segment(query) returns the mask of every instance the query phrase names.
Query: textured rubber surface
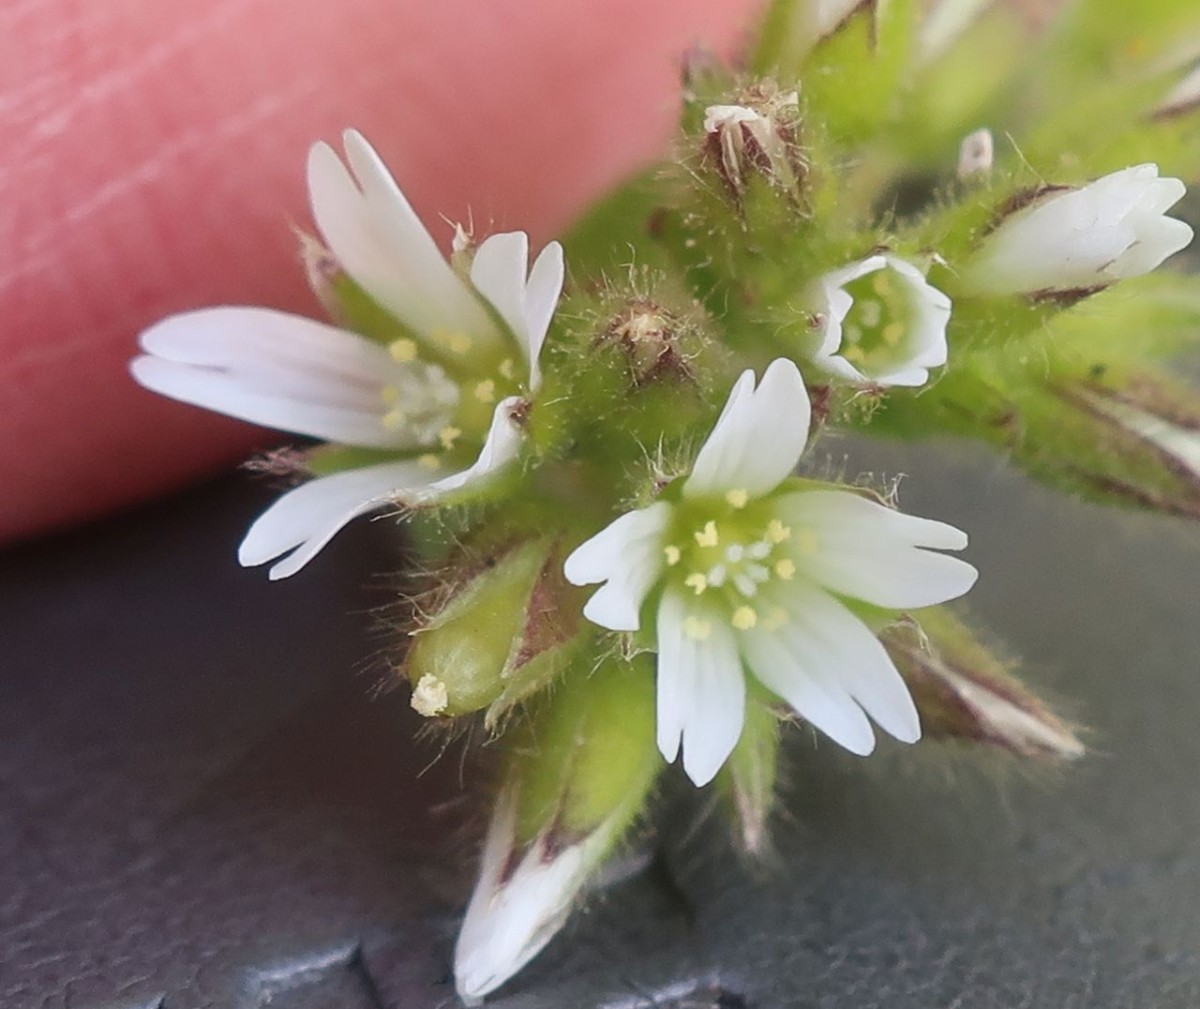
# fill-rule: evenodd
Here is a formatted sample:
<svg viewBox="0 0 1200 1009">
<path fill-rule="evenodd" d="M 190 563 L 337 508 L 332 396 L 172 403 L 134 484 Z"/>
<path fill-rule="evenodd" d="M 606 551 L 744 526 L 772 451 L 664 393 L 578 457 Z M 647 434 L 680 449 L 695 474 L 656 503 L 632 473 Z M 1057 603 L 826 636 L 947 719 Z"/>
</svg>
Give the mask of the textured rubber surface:
<svg viewBox="0 0 1200 1009">
<path fill-rule="evenodd" d="M 275 586 L 232 561 L 239 533 L 270 495 L 239 477 L 95 528 L 8 552 L 0 565 L 0 1005 L 8 1009 L 243 1009 L 433 1009 L 456 1004 L 446 978 L 456 916 L 468 886 L 472 803 L 459 781 L 479 779 L 454 751 L 421 775 L 437 748 L 410 741 L 416 723 L 401 692 L 372 697 L 383 639 L 373 628 L 390 591 L 369 573 L 393 564 L 384 529 L 361 522 L 300 576 Z M 700 803 L 670 787 L 653 869 L 598 896 L 528 972 L 493 1000 L 498 1009 L 1188 1009 L 1200 1005 L 1200 657 L 1200 532 L 1177 521 L 1130 517 L 1057 499 L 963 447 L 898 458 L 892 445 L 855 456 L 915 474 L 900 496 L 906 510 L 951 521 L 972 532 L 971 558 L 983 572 L 972 610 L 1027 658 L 1027 677 L 1071 699 L 1096 754 L 1063 774 L 1026 773 L 1001 760 L 946 749 L 886 747 L 869 762 L 846 757 L 797 730 L 788 760 L 789 811 L 777 831 L 778 858 L 767 872 L 746 869 L 714 834 L 694 831 Z"/>
</svg>

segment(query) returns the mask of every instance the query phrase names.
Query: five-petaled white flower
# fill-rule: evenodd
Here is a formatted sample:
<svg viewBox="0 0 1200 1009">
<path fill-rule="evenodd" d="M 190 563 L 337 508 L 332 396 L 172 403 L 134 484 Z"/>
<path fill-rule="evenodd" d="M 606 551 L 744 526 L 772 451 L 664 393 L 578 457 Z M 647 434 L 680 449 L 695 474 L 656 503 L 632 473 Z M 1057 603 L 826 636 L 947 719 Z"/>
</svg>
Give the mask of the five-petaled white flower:
<svg viewBox="0 0 1200 1009">
<path fill-rule="evenodd" d="M 753 371 L 743 372 L 685 481 L 668 488 L 657 502 L 622 516 L 577 548 L 565 562 L 566 578 L 578 585 L 605 582 L 583 609 L 592 622 L 616 631 L 638 631 L 647 599 L 653 603 L 657 657 L 657 739 L 664 758 L 673 762 L 682 744 L 684 769 L 697 785 L 711 780 L 736 745 L 744 721 L 745 669 L 821 731 L 857 755 L 871 752 L 875 739 L 867 715 L 897 739 L 911 743 L 920 737 L 919 719 L 908 690 L 879 640 L 853 609 L 854 601 L 894 610 L 935 605 L 966 593 L 978 574 L 967 562 L 924 549 L 962 549 L 967 536 L 949 525 L 905 515 L 854 492 L 788 480 L 807 442 L 810 408 L 803 380 L 794 363 L 780 358 L 769 365 L 756 389 Z"/>
<path fill-rule="evenodd" d="M 308 184 L 314 220 L 345 273 L 396 319 L 396 336 L 388 345 L 303 317 L 261 308 L 225 307 L 186 313 L 165 319 L 141 335 L 145 355 L 132 361 L 133 376 L 144 386 L 162 394 L 255 423 L 344 445 L 380 450 L 374 463 L 318 477 L 285 494 L 253 524 L 238 552 L 242 565 L 257 565 L 287 554 L 269 572 L 274 580 L 298 571 L 352 518 L 392 503 L 420 504 L 489 478 L 518 455 L 522 435 L 518 417 L 525 394 L 540 384 L 539 354 L 561 291 L 564 270 L 561 246 L 551 242 L 528 270 L 528 239 L 521 231 L 494 235 L 478 246 L 466 281 L 450 266 L 372 148 L 359 133 L 349 130 L 343 138 L 351 173 L 328 145 L 318 142 L 309 153 Z"/>
<path fill-rule="evenodd" d="M 1190 243 L 1194 232 L 1185 222 L 1166 216 L 1166 212 L 1184 196 L 1186 186 L 1176 178 L 1159 178 L 1156 164 L 1142 164 L 1107 175 L 1081 188 L 1049 188 L 1004 218 L 984 240 L 974 260 L 963 270 L 963 280 L 972 291 L 983 294 L 1085 292 L 1149 272 Z"/>
<path fill-rule="evenodd" d="M 947 359 L 946 327 L 952 310 L 949 297 L 929 284 L 920 270 L 909 262 L 889 254 L 876 254 L 822 275 L 813 286 L 808 302 L 813 323 L 803 349 L 815 366 L 849 382 L 885 386 L 920 386 L 929 379 L 928 368 L 944 365 Z"/>
</svg>

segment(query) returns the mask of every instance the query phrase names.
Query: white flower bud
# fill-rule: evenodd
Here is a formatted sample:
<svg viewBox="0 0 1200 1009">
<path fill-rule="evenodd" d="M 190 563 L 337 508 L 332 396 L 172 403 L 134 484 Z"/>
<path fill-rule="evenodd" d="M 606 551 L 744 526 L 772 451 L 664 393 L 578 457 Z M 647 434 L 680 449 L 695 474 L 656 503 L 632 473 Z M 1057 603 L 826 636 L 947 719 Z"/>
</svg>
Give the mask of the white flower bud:
<svg viewBox="0 0 1200 1009">
<path fill-rule="evenodd" d="M 964 270 L 963 279 L 973 294 L 998 294 L 1024 293 L 1041 297 L 1088 294 L 1122 279 L 1147 273 L 1190 243 L 1194 232 L 1186 223 L 1166 216 L 1166 211 L 1182 198 L 1186 189 L 1180 179 L 1159 178 L 1156 164 L 1144 164 L 1109 174 L 1081 188 L 1050 188 L 1036 192 L 1013 208 L 984 240 L 977 255 Z"/>
<path fill-rule="evenodd" d="M 957 175 L 960 180 L 965 180 L 977 175 L 985 174 L 991 170 L 994 160 L 994 146 L 993 135 L 989 129 L 984 128 L 975 131 L 964 138 L 960 146 Z"/>
</svg>

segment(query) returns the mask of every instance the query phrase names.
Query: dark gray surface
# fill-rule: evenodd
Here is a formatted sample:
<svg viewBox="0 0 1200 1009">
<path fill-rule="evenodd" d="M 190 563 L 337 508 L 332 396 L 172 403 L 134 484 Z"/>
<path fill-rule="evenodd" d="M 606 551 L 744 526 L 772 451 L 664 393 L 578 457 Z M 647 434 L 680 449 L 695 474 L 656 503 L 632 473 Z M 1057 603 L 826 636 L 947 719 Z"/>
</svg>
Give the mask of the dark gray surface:
<svg viewBox="0 0 1200 1009">
<path fill-rule="evenodd" d="M 7 553 L 0 571 L 0 638 L 5 652 L 0 709 L 0 1001 L 6 1009 L 114 1009 L 278 1006 L 284 1009 L 427 1009 L 455 1003 L 445 980 L 457 909 L 469 871 L 471 806 L 459 785 L 460 761 L 449 756 L 421 775 L 434 749 L 410 741 L 415 722 L 402 693 L 372 698 L 381 639 L 370 611 L 390 596 L 372 573 L 392 565 L 385 530 L 361 524 L 298 577 L 279 585 L 234 566 L 233 550 L 244 526 L 270 495 L 238 478 L 97 527 Z M 1007 762 L 944 749 L 887 747 L 869 762 L 845 757 L 797 732 L 788 766 L 789 809 L 770 871 L 751 870 L 695 828 L 697 806 L 672 793 L 658 868 L 593 900 L 565 935 L 493 1003 L 503 1009 L 665 1006 L 674 1009 L 1193 1009 L 1200 1004 L 1200 667 L 1200 533 L 1180 521 L 1128 516 L 1057 499 L 962 446 L 899 455 L 894 446 L 855 454 L 914 474 L 901 488 L 905 509 L 951 521 L 972 532 L 971 558 L 983 571 L 972 609 L 1027 658 L 1027 677 L 1073 700 L 1069 711 L 1089 725 L 1094 756 L 1063 774 L 1024 771 Z"/>
</svg>

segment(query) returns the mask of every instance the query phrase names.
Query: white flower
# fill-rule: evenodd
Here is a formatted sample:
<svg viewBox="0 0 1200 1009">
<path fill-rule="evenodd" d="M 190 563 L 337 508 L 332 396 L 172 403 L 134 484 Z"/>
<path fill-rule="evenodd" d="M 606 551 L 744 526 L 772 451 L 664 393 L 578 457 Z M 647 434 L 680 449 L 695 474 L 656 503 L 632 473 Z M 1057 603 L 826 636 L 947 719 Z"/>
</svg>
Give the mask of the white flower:
<svg viewBox="0 0 1200 1009">
<path fill-rule="evenodd" d="M 225 307 L 186 313 L 163 320 L 140 336 L 144 355 L 131 363 L 133 377 L 152 391 L 251 422 L 344 445 L 380 450 L 378 463 L 317 478 L 284 495 L 253 524 L 238 553 L 243 565 L 257 565 L 287 554 L 269 573 L 276 580 L 300 570 L 351 518 L 393 503 L 421 504 L 489 478 L 518 455 L 522 434 L 516 419 L 526 394 L 540 385 L 539 354 L 561 290 L 564 271 L 561 246 L 551 242 L 528 270 L 528 238 L 521 232 L 493 235 L 480 245 L 471 264 L 469 284 L 451 268 L 373 150 L 357 132 L 345 134 L 346 152 L 354 178 L 327 144 L 315 144 L 309 158 L 309 188 L 314 219 L 334 255 L 352 279 L 398 319 L 407 333 L 387 346 L 307 318 L 261 308 Z"/>
<path fill-rule="evenodd" d="M 516 792 L 509 787 L 500 795 L 490 824 L 482 858 L 480 876 L 468 906 L 455 949 L 454 970 L 457 992 L 466 1005 L 476 1004 L 526 965 L 558 933 L 587 877 L 611 847 L 624 819 L 615 816 L 573 843 L 562 843 L 559 833 L 543 830 L 529 845 L 518 849 L 516 838 Z"/>
<path fill-rule="evenodd" d="M 946 328 L 951 310 L 950 298 L 929 284 L 919 269 L 909 262 L 889 254 L 876 254 L 821 276 L 807 297 L 813 321 L 804 349 L 812 364 L 849 382 L 889 386 L 920 386 L 929 379 L 928 369 L 945 364 L 947 357 Z"/>
<path fill-rule="evenodd" d="M 867 755 L 875 744 L 867 714 L 892 736 L 910 743 L 921 735 L 917 712 L 903 682 L 879 640 L 852 609 L 853 600 L 888 609 L 916 608 L 943 602 L 967 592 L 977 573 L 968 563 L 924 549 L 962 549 L 967 536 L 945 524 L 904 515 L 852 492 L 786 482 L 807 441 L 810 409 L 801 374 L 790 361 L 778 359 L 767 368 L 756 390 L 752 371 L 743 373 L 678 493 L 620 517 L 571 553 L 564 572 L 574 584 L 604 583 L 585 605 L 584 614 L 600 626 L 619 631 L 637 631 L 647 599 L 656 609 L 658 747 L 669 762 L 683 746 L 683 767 L 697 785 L 711 780 L 735 746 L 743 726 L 746 669 L 817 728 L 854 753 Z"/>
<path fill-rule="evenodd" d="M 1176 178 L 1160 178 L 1155 164 L 1144 164 L 1109 174 L 1081 188 L 1051 190 L 1007 216 L 985 239 L 977 255 L 964 271 L 964 281 L 974 292 L 984 294 L 1086 292 L 1122 279 L 1148 273 L 1191 242 L 1193 230 L 1184 222 L 1165 216 L 1165 212 L 1183 197 L 1186 187 Z"/>
</svg>

